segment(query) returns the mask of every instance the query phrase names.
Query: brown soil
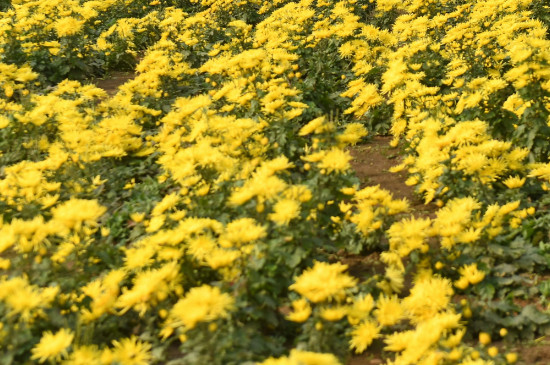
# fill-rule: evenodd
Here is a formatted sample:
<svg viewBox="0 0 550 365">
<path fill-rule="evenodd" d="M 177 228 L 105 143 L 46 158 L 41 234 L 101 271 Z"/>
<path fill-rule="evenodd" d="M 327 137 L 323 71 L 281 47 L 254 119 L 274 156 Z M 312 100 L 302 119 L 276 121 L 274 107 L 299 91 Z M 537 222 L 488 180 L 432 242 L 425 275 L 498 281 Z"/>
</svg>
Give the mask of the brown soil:
<svg viewBox="0 0 550 365">
<path fill-rule="evenodd" d="M 353 357 L 353 358 L 349 360 L 347 365 L 380 365 L 384 364 L 384 362 L 381 358 L 374 357 L 371 355 L 365 355 L 361 357 Z"/>
<path fill-rule="evenodd" d="M 495 344 L 499 349 L 499 352 L 503 354 L 516 352 L 518 355 L 517 365 L 546 365 L 550 364 L 550 339 L 542 337 L 529 343 L 519 345 L 512 345 L 503 343 Z M 347 363 L 347 365 L 380 365 L 385 364 L 385 361 L 380 357 L 375 354 L 369 353 L 369 348 L 366 353 L 360 356 L 356 356 L 350 359 Z"/>
<path fill-rule="evenodd" d="M 341 263 L 346 264 L 348 267 L 347 273 L 360 280 L 370 276 L 379 275 L 383 275 L 385 266 L 380 260 L 378 252 L 374 252 L 366 256 L 362 255 L 347 254 L 343 251 L 338 253 L 338 258 Z"/>
<path fill-rule="evenodd" d="M 131 72 L 115 71 L 111 72 L 109 76 L 103 79 L 99 79 L 95 81 L 95 85 L 100 88 L 106 91 L 109 96 L 116 94 L 119 86 L 132 79 L 135 78 L 135 73 Z"/>
<path fill-rule="evenodd" d="M 390 191 L 395 199 L 407 199 L 411 206 L 411 210 L 422 215 L 428 215 L 436 209 L 432 206 L 426 205 L 414 194 L 414 188 L 405 184 L 407 177 L 406 172 L 390 173 L 388 169 L 400 163 L 399 150 L 389 146 L 391 137 L 376 136 L 366 144 L 351 147 L 350 152 L 353 158 L 351 164 L 361 182 L 361 187 L 378 185 L 382 188 Z M 363 277 L 369 274 L 380 274 L 383 270 L 383 266 L 378 259 L 378 253 L 373 253 L 368 256 L 353 255 L 342 257 L 341 261 L 349 266 L 349 272 L 356 277 Z M 346 365 L 381 365 L 385 363 L 380 354 L 380 349 L 376 350 L 369 348 L 364 354 L 353 356 Z"/>
<path fill-rule="evenodd" d="M 523 365 L 548 365 L 550 362 L 550 340 L 545 337 L 540 338 L 535 340 L 530 343 L 521 345 L 520 347 L 504 348 L 510 352 L 517 352 L 519 359 L 518 364 Z"/>
<path fill-rule="evenodd" d="M 390 191 L 395 199 L 408 199 L 413 215 L 418 216 L 432 216 L 437 208 L 434 204 L 424 204 L 423 200 L 416 195 L 413 187 L 406 185 L 407 175 L 406 171 L 395 173 L 388 172 L 390 168 L 399 164 L 401 160 L 399 153 L 399 149 L 390 147 L 391 137 L 381 136 L 376 136 L 369 143 L 351 148 L 350 152 L 353 158 L 351 164 L 361 182 L 362 186 L 371 186 L 378 185 L 382 188 Z"/>
</svg>

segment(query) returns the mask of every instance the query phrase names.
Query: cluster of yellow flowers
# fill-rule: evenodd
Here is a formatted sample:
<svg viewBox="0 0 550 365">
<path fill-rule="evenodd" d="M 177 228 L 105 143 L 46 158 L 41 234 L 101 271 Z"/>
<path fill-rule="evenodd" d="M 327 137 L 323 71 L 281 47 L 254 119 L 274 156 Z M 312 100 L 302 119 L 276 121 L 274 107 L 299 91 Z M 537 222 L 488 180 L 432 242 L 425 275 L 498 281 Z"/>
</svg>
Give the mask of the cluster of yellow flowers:
<svg viewBox="0 0 550 365">
<path fill-rule="evenodd" d="M 434 364 L 488 365 L 514 359 L 491 351 L 481 353 L 463 344 L 467 316 L 455 302 L 455 290 L 461 295 L 488 278 L 492 262 L 476 262 L 476 253 L 536 212 L 517 198 L 485 201 L 498 186 L 514 194 L 526 184 L 550 188 L 550 164 L 536 158 L 545 151 L 538 134 L 527 135 L 531 126 L 522 124 L 537 110 L 549 124 L 550 97 L 533 98 L 533 89 L 550 92 L 549 53 L 545 27 L 528 12 L 529 0 L 426 1 L 416 0 L 268 1 L 252 0 L 152 1 L 14 1 L 0 16 L 0 348 L 5 349 L 10 363 L 112 364 L 137 365 L 161 362 L 179 345 L 183 363 L 340 364 L 347 350 L 363 353 L 377 340 L 392 354 L 387 364 Z M 402 140 L 408 154 L 394 170 L 407 169 L 426 201 L 449 197 L 433 217 L 408 217 L 409 204 L 377 186 L 360 187 L 351 170 L 349 147 L 369 135 L 363 123 L 376 108 L 390 107 L 395 146 Z M 127 56 L 136 63 L 136 76 L 111 96 L 95 86 L 64 78 L 98 60 L 112 66 Z M 352 241 L 380 240 L 382 271 L 369 277 L 352 277 L 344 264 L 328 262 Z M 307 97 L 316 93 L 314 80 L 335 78 L 345 88 L 330 96 L 344 100 L 343 118 L 359 119 L 343 126 Z M 327 45 L 339 51 L 334 54 L 349 69 L 326 73 L 314 53 Z M 511 121 L 509 139 L 500 138 L 497 117 Z M 312 345 L 324 333 L 343 351 L 325 342 Z M 383 24 L 394 15 L 392 28 Z"/>
<path fill-rule="evenodd" d="M 377 339 L 382 338 L 386 345 L 385 350 L 398 353 L 392 364 L 438 364 L 443 362 L 462 360 L 459 364 L 471 364 L 476 356 L 473 351 L 460 343 L 466 331 L 461 322 L 461 315 L 454 312 L 450 305 L 454 293 L 449 280 L 426 273 L 419 275 L 407 296 L 400 298 L 396 295 L 381 295 L 375 301 L 370 294 L 355 296 L 350 293 L 357 284 L 355 279 L 342 271 L 347 269 L 346 265 L 321 263 L 317 262 L 311 269 L 305 271 L 290 288 L 303 296 L 292 303 L 293 311 L 287 318 L 294 322 L 316 321 L 315 328 L 321 332 L 324 326 L 331 322 L 336 322 L 347 316 L 347 321 L 352 325 L 350 347 L 358 353 L 362 353 Z M 401 323 L 411 323 L 415 328 L 403 331 L 390 331 Z M 474 362 L 482 365 L 486 362 Z"/>
<path fill-rule="evenodd" d="M 485 186 L 489 190 L 497 188 L 511 176 L 525 176 L 530 174 L 531 166 L 525 163 L 547 158 L 547 130 L 550 118 L 548 61 L 550 57 L 547 30 L 528 10 L 532 1 L 477 1 L 473 4 L 456 4 L 451 7 L 448 1 L 424 3 L 417 1 L 398 3 L 391 1 L 378 1 L 377 6 L 384 10 L 397 9 L 404 14 L 397 17 L 391 33 L 371 29 L 376 38 L 360 37 L 341 46 L 340 53 L 354 62 L 354 70 L 358 78 L 349 82 L 349 89 L 341 95 L 353 98 L 352 107 L 346 111 L 362 119 L 376 105 L 386 102 L 393 110 L 391 131 L 395 138 L 392 144 L 397 145 L 401 138 L 408 147 L 408 156 L 395 170 L 406 168 L 412 175 L 409 184 L 415 185 L 428 203 L 438 197 L 457 196 L 476 193 L 474 186 Z M 364 81 L 371 71 L 380 67 L 384 69 L 380 86 Z M 388 46 L 379 52 L 379 41 L 384 39 Z M 463 184 L 453 184 L 456 179 L 468 180 Z M 536 114 L 539 121 L 530 116 Z"/>
</svg>

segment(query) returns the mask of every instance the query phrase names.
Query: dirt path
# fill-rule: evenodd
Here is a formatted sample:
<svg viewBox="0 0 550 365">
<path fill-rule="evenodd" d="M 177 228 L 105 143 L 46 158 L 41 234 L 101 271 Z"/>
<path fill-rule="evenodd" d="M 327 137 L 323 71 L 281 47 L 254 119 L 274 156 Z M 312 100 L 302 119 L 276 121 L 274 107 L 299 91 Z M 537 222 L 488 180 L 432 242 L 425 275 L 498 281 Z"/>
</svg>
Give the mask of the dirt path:
<svg viewBox="0 0 550 365">
<path fill-rule="evenodd" d="M 112 71 L 107 77 L 103 79 L 99 79 L 94 82 L 96 86 L 106 91 L 109 96 L 112 96 L 117 93 L 119 86 L 132 79 L 136 77 L 134 72 Z"/>
<path fill-rule="evenodd" d="M 351 164 L 361 182 L 362 186 L 368 186 L 379 185 L 393 194 L 394 198 L 401 199 L 406 198 L 409 202 L 413 216 L 432 216 L 438 208 L 433 204 L 426 204 L 414 193 L 414 188 L 405 184 L 407 177 L 407 173 L 403 171 L 398 173 L 393 173 L 389 172 L 390 168 L 400 163 L 399 149 L 390 147 L 391 137 L 381 136 L 377 136 L 366 144 L 353 147 L 350 151 L 353 158 Z"/>
<path fill-rule="evenodd" d="M 399 199 L 405 198 L 409 201 L 413 215 L 432 215 L 435 210 L 435 205 L 426 205 L 414 194 L 414 188 L 405 184 L 407 177 L 406 172 L 392 173 L 388 170 L 400 162 L 399 149 L 390 147 L 391 137 L 377 136 L 365 144 L 352 147 L 350 151 L 353 158 L 351 164 L 361 182 L 361 187 L 378 185 L 392 193 L 394 198 Z M 378 271 L 383 270 L 377 252 L 367 256 L 353 255 L 343 260 L 350 266 L 350 271 L 358 271 L 362 273 L 369 271 Z M 364 354 L 353 356 L 346 365 L 380 365 L 386 363 L 380 355 L 381 348 L 377 349 L 369 348 Z"/>
</svg>

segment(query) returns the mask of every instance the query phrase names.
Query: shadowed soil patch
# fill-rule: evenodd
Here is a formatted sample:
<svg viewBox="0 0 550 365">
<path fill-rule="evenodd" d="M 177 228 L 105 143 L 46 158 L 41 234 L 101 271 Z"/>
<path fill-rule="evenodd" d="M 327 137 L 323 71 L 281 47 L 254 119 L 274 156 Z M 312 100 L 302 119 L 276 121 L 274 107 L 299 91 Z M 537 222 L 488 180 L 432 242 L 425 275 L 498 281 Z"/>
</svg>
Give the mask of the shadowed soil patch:
<svg viewBox="0 0 550 365">
<path fill-rule="evenodd" d="M 344 264 L 348 265 L 348 269 L 347 273 L 356 278 L 360 280 L 370 276 L 379 275 L 383 275 L 385 266 L 380 260 L 378 252 L 374 252 L 366 255 L 359 255 L 347 254 L 343 253 L 339 258 L 339 261 Z"/>
<path fill-rule="evenodd" d="M 385 362 L 383 360 L 379 358 L 372 355 L 367 354 L 361 357 L 355 357 L 351 359 L 348 361 L 348 365 L 381 365 Z"/>
<path fill-rule="evenodd" d="M 106 91 L 109 96 L 112 96 L 117 93 L 119 86 L 136 77 L 135 73 L 131 72 L 118 71 L 114 71 L 109 74 L 105 79 L 99 79 L 94 82 L 97 87 L 102 89 Z"/>
<path fill-rule="evenodd" d="M 517 353 L 518 351 L 519 359 L 518 364 L 527 365 L 548 365 L 550 362 L 550 339 L 543 337 L 532 342 L 522 346 L 514 349 Z"/>
</svg>

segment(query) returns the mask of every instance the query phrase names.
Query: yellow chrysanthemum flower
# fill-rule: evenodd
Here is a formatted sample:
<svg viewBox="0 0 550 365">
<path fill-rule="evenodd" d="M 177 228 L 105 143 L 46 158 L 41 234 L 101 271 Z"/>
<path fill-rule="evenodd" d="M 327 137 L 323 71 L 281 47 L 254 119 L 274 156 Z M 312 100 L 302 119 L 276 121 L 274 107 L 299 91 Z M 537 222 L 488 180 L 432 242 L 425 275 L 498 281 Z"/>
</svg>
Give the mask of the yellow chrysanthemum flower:
<svg viewBox="0 0 550 365">
<path fill-rule="evenodd" d="M 318 303 L 327 300 L 342 300 L 345 296 L 346 289 L 353 288 L 356 284 L 356 280 L 350 276 L 342 273 L 347 269 L 347 266 L 339 263 L 331 264 L 320 262 L 316 262 L 313 267 L 303 272 L 289 288 L 297 292 L 314 303 Z"/>
<path fill-rule="evenodd" d="M 350 347 L 355 350 L 356 353 L 360 353 L 364 352 L 367 348 L 375 339 L 379 337 L 379 333 L 380 329 L 374 322 L 370 321 L 365 321 L 353 329 L 352 334 L 352 338 L 350 341 Z"/>
<path fill-rule="evenodd" d="M 220 318 L 224 318 L 228 316 L 228 311 L 232 309 L 235 300 L 228 294 L 221 292 L 219 288 L 206 285 L 193 288 L 181 299 L 176 303 L 170 311 L 167 323 L 168 326 L 173 328 L 182 327 L 186 330 L 194 328 L 200 322 L 211 321 Z"/>
<path fill-rule="evenodd" d="M 502 182 L 510 189 L 515 189 L 523 186 L 526 180 L 526 178 L 521 178 L 517 176 L 514 176 L 510 177 Z"/>
<path fill-rule="evenodd" d="M 59 361 L 62 357 L 67 355 L 67 348 L 71 345 L 74 335 L 70 330 L 64 328 L 55 333 L 55 334 L 49 331 L 43 333 L 39 343 L 32 349 L 32 355 L 31 359 L 37 360 L 41 363 L 48 361 Z"/>
<path fill-rule="evenodd" d="M 289 314 L 286 318 L 291 321 L 299 323 L 305 322 L 310 316 L 312 312 L 312 309 L 306 299 L 302 298 L 292 302 L 293 312 Z"/>
<path fill-rule="evenodd" d="M 297 201 L 290 199 L 282 199 L 275 204 L 273 208 L 273 212 L 268 217 L 278 225 L 288 225 L 291 220 L 299 216 L 300 212 L 300 205 Z"/>
<path fill-rule="evenodd" d="M 113 341 L 114 346 L 111 350 L 112 361 L 125 365 L 149 365 L 152 358 L 151 349 L 151 344 L 140 341 L 134 336 L 123 339 L 119 341 Z"/>
<path fill-rule="evenodd" d="M 480 282 L 484 279 L 485 275 L 486 274 L 482 271 L 478 270 L 477 266 L 478 265 L 474 263 L 469 265 L 464 265 L 463 267 L 459 269 L 459 273 L 460 273 L 462 277 L 466 278 L 470 284 L 474 285 Z"/>
<path fill-rule="evenodd" d="M 397 296 L 381 296 L 377 302 L 376 309 L 374 313 L 378 322 L 379 323 L 384 326 L 390 326 L 395 324 L 399 322 L 403 317 L 404 313 L 403 308 Z"/>
</svg>

